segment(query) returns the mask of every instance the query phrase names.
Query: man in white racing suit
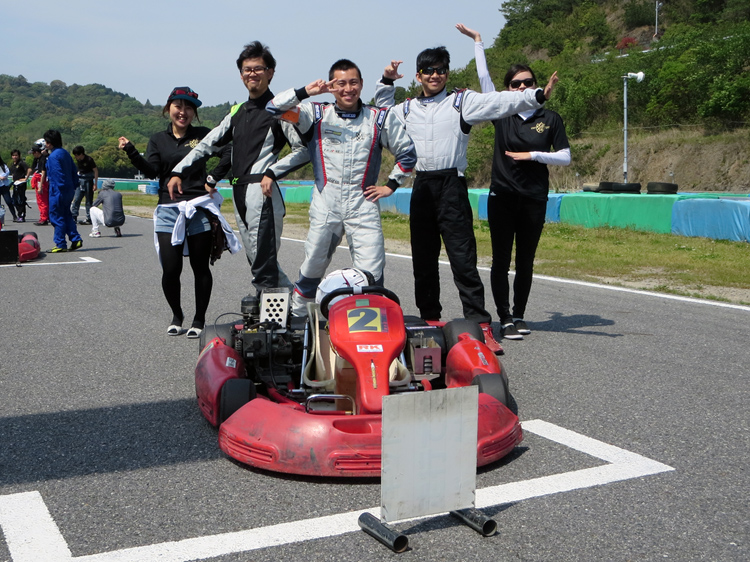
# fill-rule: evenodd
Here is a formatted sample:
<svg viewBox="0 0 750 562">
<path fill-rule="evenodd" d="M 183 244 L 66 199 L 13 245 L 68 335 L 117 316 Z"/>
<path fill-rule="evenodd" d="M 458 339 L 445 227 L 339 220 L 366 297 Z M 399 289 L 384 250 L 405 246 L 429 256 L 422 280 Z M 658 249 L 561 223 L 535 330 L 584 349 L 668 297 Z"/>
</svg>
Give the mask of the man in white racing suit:
<svg viewBox="0 0 750 562">
<path fill-rule="evenodd" d="M 306 315 L 306 302 L 311 302 L 339 243 L 345 232 L 354 268 L 369 272 L 378 284 L 382 285 L 385 262 L 384 242 L 378 199 L 391 195 L 404 181 L 416 163 L 416 150 L 401 121 L 388 110 L 363 105 L 360 99 L 362 80 L 359 68 L 351 61 L 343 59 L 334 63 L 329 72 L 329 81 L 318 80 L 305 87 L 280 93 L 267 106 L 268 111 L 284 120 L 292 122 L 307 145 L 314 170 L 315 181 L 309 213 L 310 225 L 305 245 L 305 257 L 292 299 L 293 314 Z M 395 156 L 396 161 L 386 185 L 377 185 L 383 147 Z M 336 104 L 326 103 L 299 104 L 306 97 L 332 92 Z M 272 169 L 261 182 L 270 182 L 274 179 Z"/>
<path fill-rule="evenodd" d="M 395 106 L 395 79 L 403 77 L 398 72 L 399 61 L 391 61 L 376 89 L 376 104 L 380 107 L 389 107 L 404 124 L 417 149 L 418 160 L 410 207 L 410 224 L 413 268 L 415 281 L 415 298 L 421 317 L 427 320 L 439 320 L 441 315 L 439 269 L 438 261 L 442 237 L 462 304 L 465 318 L 480 323 L 488 346 L 497 353 L 502 353 L 502 347 L 495 341 L 491 326 L 491 316 L 485 308 L 484 286 L 477 270 L 476 242 L 473 230 L 473 216 L 464 175 L 467 165 L 467 148 L 472 125 L 501 118 L 522 111 L 541 107 L 546 98 L 542 89 L 522 92 L 503 92 L 479 93 L 469 90 L 445 91 L 449 75 L 450 55 L 444 47 L 423 50 L 418 56 L 416 80 L 422 87 L 422 93 L 417 99 L 409 99 Z"/>
</svg>

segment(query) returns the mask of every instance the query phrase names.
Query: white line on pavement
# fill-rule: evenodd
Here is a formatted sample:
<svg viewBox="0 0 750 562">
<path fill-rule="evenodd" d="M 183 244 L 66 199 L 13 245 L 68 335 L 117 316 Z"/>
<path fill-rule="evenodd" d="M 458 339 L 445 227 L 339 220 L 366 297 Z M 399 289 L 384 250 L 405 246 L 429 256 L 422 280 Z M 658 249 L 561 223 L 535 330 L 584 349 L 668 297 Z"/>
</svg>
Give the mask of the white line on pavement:
<svg viewBox="0 0 750 562">
<path fill-rule="evenodd" d="M 655 292 L 581 281 L 566 279 L 543 275 L 534 274 L 534 278 L 547 281 L 599 289 L 622 292 L 690 303 L 707 305 L 746 311 L 750 312 L 750 306 L 740 305 L 709 300 Z M 386 253 L 386 256 L 401 259 L 406 259 L 411 260 L 411 256 L 392 253 Z M 478 266 L 477 270 L 489 272 L 491 268 L 482 266 Z M 284 240 L 295 242 L 305 242 L 300 240 L 289 238 L 281 238 Z M 441 260 L 438 262 L 443 265 L 449 266 L 450 262 Z M 515 276 L 515 272 L 511 270 L 509 273 Z M 347 246 L 343 245 L 339 247 L 345 248 Z"/>
<path fill-rule="evenodd" d="M 39 266 L 46 266 L 69 265 L 78 265 L 88 263 L 102 263 L 98 259 L 86 256 L 82 256 L 78 261 L 54 262 L 26 262 L 19 265 L 13 264 L 8 264 L 0 265 L 0 267 L 16 267 Z"/>
<path fill-rule="evenodd" d="M 0 496 L 0 527 L 5 537 L 13 562 L 153 562 L 186 562 L 340 535 L 358 531 L 358 517 L 366 511 L 378 517 L 379 507 L 235 532 L 187 539 L 84 556 L 74 557 L 38 491 Z M 675 470 L 672 467 L 541 420 L 532 420 L 522 423 L 524 430 L 599 459 L 608 463 L 602 466 L 485 488 L 477 491 L 477 508 L 484 508 L 532 498 Z"/>
</svg>

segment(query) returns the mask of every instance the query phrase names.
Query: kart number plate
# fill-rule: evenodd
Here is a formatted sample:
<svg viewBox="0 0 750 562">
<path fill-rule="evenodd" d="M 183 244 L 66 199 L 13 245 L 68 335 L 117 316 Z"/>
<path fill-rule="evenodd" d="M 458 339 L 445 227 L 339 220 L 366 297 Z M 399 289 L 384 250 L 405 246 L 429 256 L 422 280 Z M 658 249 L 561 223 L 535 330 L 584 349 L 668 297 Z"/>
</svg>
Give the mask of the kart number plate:
<svg viewBox="0 0 750 562">
<path fill-rule="evenodd" d="M 368 308 L 355 308 L 347 312 L 348 326 L 350 333 L 365 332 L 375 333 L 388 331 L 387 324 L 383 318 L 382 312 L 380 308 Z"/>
</svg>

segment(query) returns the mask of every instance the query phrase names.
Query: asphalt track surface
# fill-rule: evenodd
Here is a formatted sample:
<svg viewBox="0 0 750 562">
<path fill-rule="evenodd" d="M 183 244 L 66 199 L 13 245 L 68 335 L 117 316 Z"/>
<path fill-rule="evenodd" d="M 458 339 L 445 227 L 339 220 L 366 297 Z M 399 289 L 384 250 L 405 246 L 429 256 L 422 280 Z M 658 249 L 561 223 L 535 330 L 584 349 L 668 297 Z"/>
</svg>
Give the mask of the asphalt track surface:
<svg viewBox="0 0 750 562">
<path fill-rule="evenodd" d="M 170 315 L 161 292 L 150 219 L 128 217 L 121 239 L 105 228 L 101 239 L 91 239 L 85 226 L 82 251 L 46 256 L 30 265 L 0 268 L 2 339 L 0 343 L 0 562 L 209 560 L 213 561 L 340 560 L 737 560 L 750 560 L 749 384 L 750 309 L 537 278 L 526 319 L 534 332 L 523 341 L 504 341 L 506 363 L 526 438 L 510 457 L 477 473 L 477 505 L 498 521 L 499 533 L 486 539 L 446 515 L 395 524 L 410 539 L 410 550 L 397 556 L 351 525 L 351 513 L 380 506 L 378 480 L 338 480 L 282 476 L 247 468 L 228 459 L 218 449 L 215 429 L 206 424 L 195 403 L 193 372 L 197 341 L 165 335 Z M 225 256 L 216 265 L 209 318 L 239 309 L 239 301 L 251 288 L 245 255 Z M 389 256 L 385 282 L 401 297 L 406 313 L 414 313 L 409 258 Z M 461 315 L 448 266 L 441 269 L 445 318 Z M 302 243 L 285 240 L 281 261 L 292 278 L 302 260 Z M 192 275 L 186 262 L 183 278 L 184 313 L 192 315 Z M 26 224 L 23 231 L 36 230 L 45 249 L 52 247 L 52 228 Z M 339 249 L 333 265 L 347 265 L 348 253 Z"/>
</svg>

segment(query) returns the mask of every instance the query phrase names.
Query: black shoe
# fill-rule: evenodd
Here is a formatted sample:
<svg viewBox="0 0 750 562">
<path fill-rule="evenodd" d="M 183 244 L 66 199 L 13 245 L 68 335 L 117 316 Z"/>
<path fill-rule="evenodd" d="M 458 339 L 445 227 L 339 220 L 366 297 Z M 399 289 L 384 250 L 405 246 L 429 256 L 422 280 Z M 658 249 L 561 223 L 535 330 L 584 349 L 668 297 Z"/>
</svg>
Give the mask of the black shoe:
<svg viewBox="0 0 750 562">
<path fill-rule="evenodd" d="M 513 323 L 508 323 L 501 326 L 502 334 L 504 339 L 515 340 L 523 340 L 523 337 L 516 327 Z"/>
<path fill-rule="evenodd" d="M 122 237 L 122 234 L 119 227 L 114 227 L 116 237 Z"/>
<path fill-rule="evenodd" d="M 69 251 L 73 251 L 77 250 L 81 248 L 83 244 L 82 245 L 82 240 L 78 240 L 71 243 L 71 245 Z"/>
<path fill-rule="evenodd" d="M 49 225 L 49 221 L 40 221 L 33 223 L 37 226 L 42 226 Z"/>
<path fill-rule="evenodd" d="M 531 333 L 531 331 L 528 327 L 524 320 L 519 318 L 512 320 L 515 327 L 519 334 L 527 335 Z"/>
<path fill-rule="evenodd" d="M 78 221 L 78 224 L 81 225 L 90 225 L 92 224 L 90 220 L 86 219 L 87 220 L 82 220 Z"/>
</svg>

